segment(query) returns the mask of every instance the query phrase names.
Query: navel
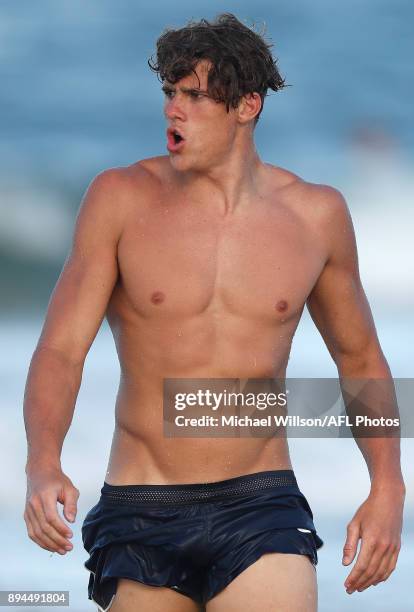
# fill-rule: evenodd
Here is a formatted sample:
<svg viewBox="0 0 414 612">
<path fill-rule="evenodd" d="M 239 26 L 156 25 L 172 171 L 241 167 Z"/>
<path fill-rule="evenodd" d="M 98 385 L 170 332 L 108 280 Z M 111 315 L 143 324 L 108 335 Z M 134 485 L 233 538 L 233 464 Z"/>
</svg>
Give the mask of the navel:
<svg viewBox="0 0 414 612">
<path fill-rule="evenodd" d="M 151 302 L 154 304 L 161 304 L 165 299 L 165 295 L 164 293 L 160 291 L 155 291 L 151 296 Z"/>
<path fill-rule="evenodd" d="M 288 308 L 288 302 L 285 300 L 281 300 L 279 301 L 278 301 L 275 307 L 277 311 L 281 312 L 285 312 Z"/>
</svg>

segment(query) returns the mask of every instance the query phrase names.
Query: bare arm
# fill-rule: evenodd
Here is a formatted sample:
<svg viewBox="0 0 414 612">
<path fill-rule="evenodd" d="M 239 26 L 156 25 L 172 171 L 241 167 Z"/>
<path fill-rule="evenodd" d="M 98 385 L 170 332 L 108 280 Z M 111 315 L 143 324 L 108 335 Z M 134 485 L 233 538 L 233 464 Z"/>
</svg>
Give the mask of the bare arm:
<svg viewBox="0 0 414 612">
<path fill-rule="evenodd" d="M 25 517 L 30 537 L 47 550 L 59 550 L 54 544 L 62 546 L 66 543 L 56 532 L 66 527 L 56 513 L 56 500 L 64 503 L 66 519 L 75 514 L 78 492 L 61 470 L 60 455 L 64 439 L 72 420 L 77 396 L 81 382 L 84 360 L 104 317 L 107 305 L 118 276 L 117 255 L 117 245 L 122 229 L 122 205 L 119 186 L 120 178 L 117 170 L 108 170 L 97 176 L 90 185 L 82 201 L 76 222 L 72 247 L 51 297 L 41 335 L 31 361 L 24 395 L 24 417 L 28 446 L 26 470 L 28 478 L 28 490 Z"/>
<path fill-rule="evenodd" d="M 340 379 L 380 379 L 385 393 L 379 398 L 375 392 L 364 399 L 375 413 L 380 398 L 387 406 L 387 416 L 390 411 L 398 416 L 395 393 L 390 369 L 381 349 L 370 308 L 360 280 L 356 242 L 351 218 L 345 200 L 336 189 L 320 186 L 321 206 L 325 208 L 321 239 L 326 240 L 327 258 L 325 267 L 307 301 L 309 311 L 337 367 Z M 358 538 L 363 535 L 363 528 L 367 525 L 364 549 L 348 581 L 355 588 L 385 580 L 394 568 L 398 554 L 402 522 L 402 509 L 405 490 L 400 463 L 400 437 L 357 437 L 356 441 L 366 461 L 371 481 L 371 497 L 367 506 L 362 507 L 348 527 L 348 537 L 345 546 L 344 562 L 350 563 L 355 556 Z M 379 542 L 390 551 L 390 555 L 381 557 L 372 547 Z M 384 510 L 389 510 L 387 523 Z M 370 388 L 379 388 L 374 384 Z"/>
<path fill-rule="evenodd" d="M 393 387 L 390 369 L 381 349 L 370 308 L 359 275 L 357 250 L 352 221 L 345 200 L 337 190 L 325 186 L 320 196 L 325 199 L 326 212 L 324 227 L 320 230 L 327 245 L 328 256 L 324 269 L 308 299 L 307 306 L 312 318 L 321 334 L 338 369 L 339 377 L 346 379 L 384 379 L 389 381 L 389 388 Z M 399 438 L 356 438 L 357 442 L 366 461 L 373 486 L 402 480 L 400 469 Z"/>
</svg>

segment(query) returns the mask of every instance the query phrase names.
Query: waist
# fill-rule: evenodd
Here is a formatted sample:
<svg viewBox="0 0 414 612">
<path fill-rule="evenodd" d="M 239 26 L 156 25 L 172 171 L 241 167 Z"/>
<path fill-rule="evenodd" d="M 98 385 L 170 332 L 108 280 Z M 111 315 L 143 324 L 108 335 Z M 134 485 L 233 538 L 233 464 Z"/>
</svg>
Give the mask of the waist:
<svg viewBox="0 0 414 612">
<path fill-rule="evenodd" d="M 114 485 L 104 482 L 101 492 L 102 499 L 109 502 L 124 503 L 163 503 L 167 504 L 174 503 L 195 503 L 216 501 L 240 496 L 244 496 L 271 489 L 285 487 L 298 487 L 295 475 L 292 469 L 284 470 L 270 470 L 253 473 L 218 481 L 208 482 L 158 485 L 154 484 L 142 484 Z"/>
<path fill-rule="evenodd" d="M 202 438 L 163 438 L 162 435 L 137 438 L 124 430 L 115 429 L 106 478 L 106 482 L 117 486 L 137 483 L 165 485 L 175 483 L 184 483 L 218 481 L 224 478 L 230 479 L 246 474 L 267 471 L 292 470 L 286 438 L 246 438 L 240 439 L 232 438 L 224 439 Z"/>
</svg>

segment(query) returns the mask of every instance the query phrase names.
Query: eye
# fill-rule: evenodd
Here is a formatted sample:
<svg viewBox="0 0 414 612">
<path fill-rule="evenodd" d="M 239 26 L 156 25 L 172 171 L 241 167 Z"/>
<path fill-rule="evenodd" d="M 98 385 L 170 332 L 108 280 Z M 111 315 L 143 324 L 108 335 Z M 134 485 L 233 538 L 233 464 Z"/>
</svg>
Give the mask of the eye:
<svg viewBox="0 0 414 612">
<path fill-rule="evenodd" d="M 203 95 L 197 92 L 193 91 L 191 92 L 190 93 L 190 97 L 193 99 L 200 99 L 202 96 Z"/>
<path fill-rule="evenodd" d="M 174 93 L 174 91 L 169 89 L 163 89 L 164 95 L 169 99 L 171 99 Z"/>
</svg>

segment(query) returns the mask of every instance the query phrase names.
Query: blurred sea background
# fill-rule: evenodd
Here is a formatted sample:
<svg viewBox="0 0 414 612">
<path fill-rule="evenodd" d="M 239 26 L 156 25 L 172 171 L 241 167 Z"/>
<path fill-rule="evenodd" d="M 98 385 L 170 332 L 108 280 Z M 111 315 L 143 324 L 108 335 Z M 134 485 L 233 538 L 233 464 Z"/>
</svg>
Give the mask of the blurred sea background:
<svg viewBox="0 0 414 612">
<path fill-rule="evenodd" d="M 87 557 L 79 532 L 86 512 L 96 503 L 104 479 L 114 423 L 113 411 L 120 369 L 108 326 L 105 321 L 87 358 L 73 423 L 64 444 L 62 467 L 81 491 L 72 552 L 62 557 L 39 548 L 28 538 L 23 517 L 25 493 L 25 438 L 22 414 L 22 398 L 29 362 L 39 336 L 49 298 L 66 257 L 80 200 L 91 179 L 105 168 L 129 164 L 138 159 L 166 153 L 160 84 L 147 65 L 147 59 L 154 51 L 156 38 L 166 26 L 182 26 L 189 18 L 211 17 L 226 10 L 260 29 L 264 23 L 282 74 L 292 86 L 268 97 L 256 131 L 257 148 L 265 161 L 290 169 L 307 180 L 336 186 L 347 199 L 356 230 L 361 277 L 372 309 L 381 343 L 395 378 L 413 377 L 414 324 L 413 190 L 414 4 L 409 0 L 374 0 L 335 2 L 326 0 L 230 1 L 131 2 L 48 0 L 14 2 L 7 0 L 0 4 L 0 121 L 1 127 L 0 150 L 0 320 L 1 442 L 0 449 L 2 566 L 0 590 L 70 590 L 70 610 L 77 612 L 96 609 L 87 598 L 88 571 L 82 566 Z M 290 439 L 295 475 L 313 510 L 316 527 L 325 544 L 318 554 L 319 608 L 321 612 L 372 611 L 408 612 L 413 610 L 412 569 L 414 562 L 414 446 L 411 438 L 402 440 L 402 464 L 407 487 L 402 548 L 396 570 L 386 582 L 349 596 L 342 585 L 352 568 L 341 565 L 346 525 L 369 492 L 368 471 L 355 442 L 349 439 Z M 336 367 L 306 311 L 295 336 L 288 373 L 289 377 L 336 377 Z"/>
</svg>

